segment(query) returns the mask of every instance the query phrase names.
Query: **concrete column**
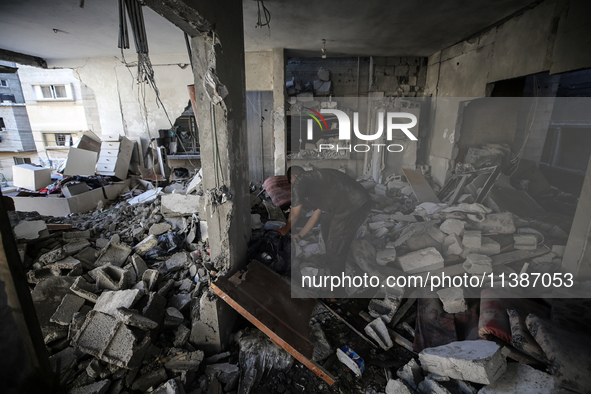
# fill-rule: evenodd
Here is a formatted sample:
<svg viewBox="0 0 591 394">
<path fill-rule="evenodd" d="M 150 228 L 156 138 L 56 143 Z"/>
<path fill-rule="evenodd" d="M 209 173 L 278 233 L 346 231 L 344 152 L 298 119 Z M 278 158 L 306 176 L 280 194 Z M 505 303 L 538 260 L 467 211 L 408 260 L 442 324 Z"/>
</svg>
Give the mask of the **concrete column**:
<svg viewBox="0 0 591 394">
<path fill-rule="evenodd" d="M 245 69 L 242 0 L 199 1 L 193 0 L 149 0 L 149 6 L 192 36 L 191 42 L 196 102 L 196 120 L 198 125 L 203 175 L 203 189 L 208 199 L 203 217 L 207 222 L 212 261 L 217 269 L 234 273 L 246 263 L 247 243 L 250 237 L 250 209 L 247 149 L 246 118 Z M 231 332 L 235 313 L 227 304 L 212 294 L 205 294 L 200 301 L 200 324 L 195 324 L 190 338 L 194 344 L 208 353 L 214 353 L 222 349 Z M 228 191 L 228 201 L 218 205 L 213 204 L 209 198 L 211 192 L 224 186 Z"/>
<path fill-rule="evenodd" d="M 2 339 L 0 346 L 0 392 L 49 392 L 53 390 L 52 383 L 52 371 L 45 346 L 23 267 L 17 249 L 5 208 L 3 198 L 0 192 L 0 334 Z"/>
<path fill-rule="evenodd" d="M 571 273 L 579 280 L 587 280 L 591 279 L 591 159 L 586 171 L 583 186 L 580 195 L 574 219 L 569 236 L 562 263 L 562 271 Z"/>
<path fill-rule="evenodd" d="M 273 69 L 273 100 L 274 104 L 273 119 L 274 153 L 274 171 L 275 175 L 284 175 L 286 170 L 287 130 L 286 126 L 285 105 L 285 67 L 286 63 L 284 53 L 284 48 L 273 49 L 273 59 L 272 63 Z"/>
</svg>

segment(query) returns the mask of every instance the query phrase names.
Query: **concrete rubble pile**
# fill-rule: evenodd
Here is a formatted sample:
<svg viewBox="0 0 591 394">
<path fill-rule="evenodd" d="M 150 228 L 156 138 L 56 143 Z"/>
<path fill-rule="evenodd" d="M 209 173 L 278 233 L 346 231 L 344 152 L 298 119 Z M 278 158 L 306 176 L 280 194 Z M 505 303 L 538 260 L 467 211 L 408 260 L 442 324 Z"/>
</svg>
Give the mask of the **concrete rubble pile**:
<svg viewBox="0 0 591 394">
<path fill-rule="evenodd" d="M 393 288 L 385 282 L 385 277 L 409 274 L 426 276 L 444 273 L 452 277 L 486 277 L 488 282 L 476 289 L 449 286 L 436 288 L 430 297 L 438 297 L 443 313 L 460 316 L 468 311 L 468 298 L 480 298 L 483 289 L 500 287 L 500 275 L 517 274 L 528 272 L 552 273 L 559 272 L 568 235 L 564 229 L 570 227 L 548 215 L 527 216 L 500 209 L 490 197 L 479 195 L 483 189 L 458 188 L 459 197 L 453 204 L 425 200 L 413 188 L 413 184 L 401 176 L 390 176 L 380 183 L 364 178 L 358 180 L 370 193 L 375 205 L 366 223 L 359 230 L 347 263 L 347 275 L 377 275 L 388 292 L 379 291 L 369 303 L 368 312 L 360 312 L 367 324 L 363 330 L 369 340 L 384 351 L 402 347 L 408 351 L 407 357 L 415 357 L 413 343 L 419 311 L 413 306 L 419 294 L 412 289 Z M 516 388 L 525 388 L 528 381 L 536 388 L 525 392 L 547 393 L 559 392 L 565 388 L 581 393 L 586 391 L 587 374 L 580 374 L 568 381 L 558 366 L 565 360 L 547 355 L 546 364 L 533 362 L 511 346 L 501 347 L 481 333 L 478 340 L 452 340 L 447 345 L 425 348 L 405 367 L 398 372 L 399 379 L 389 379 L 385 393 L 500 393 L 517 392 Z M 322 240 L 318 230 L 312 230 L 296 248 L 296 264 L 301 264 L 302 275 L 307 273 L 306 261 L 321 253 Z M 367 289 L 347 288 L 349 297 Z M 336 303 L 345 309 L 350 300 Z M 528 335 L 533 328 L 530 324 L 525 329 Z M 569 361 L 569 365 L 578 368 L 577 364 Z M 483 203 L 474 202 L 478 196 Z M 335 348 L 341 344 L 331 343 Z"/>
<path fill-rule="evenodd" d="M 50 353 L 50 361 L 62 387 L 71 393 L 115 393 L 126 392 L 183 393 L 185 388 L 206 387 L 208 378 L 220 375 L 236 377 L 234 372 L 224 372 L 224 357 L 204 360 L 203 335 L 199 324 L 208 319 L 199 299 L 208 296 L 208 282 L 219 272 L 210 259 L 206 223 L 197 216 L 203 211 L 201 196 L 194 194 L 162 194 L 160 188 L 142 193 L 131 193 L 122 201 L 104 210 L 64 217 L 41 217 L 33 213 L 11 212 L 11 218 L 23 262 L 28 269 L 27 275 L 45 343 Z M 57 224 L 72 225 L 70 230 L 49 232 L 47 228 Z M 200 376 L 197 371 L 205 366 L 216 373 Z M 227 387 L 237 386 L 235 381 Z"/>
</svg>

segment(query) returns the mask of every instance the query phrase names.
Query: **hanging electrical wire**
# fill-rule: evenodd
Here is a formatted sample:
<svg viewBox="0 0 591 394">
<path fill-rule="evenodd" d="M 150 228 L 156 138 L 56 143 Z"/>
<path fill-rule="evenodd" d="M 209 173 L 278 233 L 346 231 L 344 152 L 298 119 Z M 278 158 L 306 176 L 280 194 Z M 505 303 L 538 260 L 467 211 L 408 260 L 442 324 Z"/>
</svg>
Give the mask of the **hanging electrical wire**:
<svg viewBox="0 0 591 394">
<path fill-rule="evenodd" d="M 149 56 L 149 50 L 143 15 L 142 6 L 139 0 L 119 0 L 119 37 L 118 46 L 121 50 L 124 64 L 128 65 L 123 54 L 123 49 L 129 49 L 129 37 L 127 21 L 128 19 L 133 33 L 136 52 L 138 56 L 136 81 L 140 84 L 147 84 L 152 88 L 155 93 L 157 102 L 162 108 L 172 128 L 173 124 L 161 100 L 155 79 L 154 72 Z"/>
<path fill-rule="evenodd" d="M 264 0 L 257 0 L 258 14 L 257 24 L 256 24 L 255 28 L 261 28 L 267 26 L 268 28 L 269 36 L 270 34 L 270 25 L 271 15 L 269 11 L 264 4 Z"/>
</svg>

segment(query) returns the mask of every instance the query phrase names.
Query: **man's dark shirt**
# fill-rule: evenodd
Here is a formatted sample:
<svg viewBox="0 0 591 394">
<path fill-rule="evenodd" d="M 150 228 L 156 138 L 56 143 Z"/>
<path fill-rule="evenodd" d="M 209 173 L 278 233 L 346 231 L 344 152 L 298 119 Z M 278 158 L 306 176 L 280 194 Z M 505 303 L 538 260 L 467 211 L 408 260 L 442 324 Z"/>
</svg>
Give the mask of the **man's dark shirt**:
<svg viewBox="0 0 591 394">
<path fill-rule="evenodd" d="M 292 207 L 296 207 L 304 204 L 311 209 L 320 209 L 326 212 L 336 214 L 345 212 L 349 212 L 358 208 L 370 201 L 370 196 L 363 186 L 344 173 L 334 169 L 318 169 L 301 173 L 292 184 Z"/>
</svg>

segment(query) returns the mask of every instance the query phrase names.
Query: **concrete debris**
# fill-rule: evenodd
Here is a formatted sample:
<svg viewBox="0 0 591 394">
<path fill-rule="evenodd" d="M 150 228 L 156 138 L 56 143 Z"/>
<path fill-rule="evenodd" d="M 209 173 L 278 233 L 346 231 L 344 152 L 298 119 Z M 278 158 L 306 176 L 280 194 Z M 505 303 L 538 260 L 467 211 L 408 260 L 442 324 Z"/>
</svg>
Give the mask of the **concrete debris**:
<svg viewBox="0 0 591 394">
<path fill-rule="evenodd" d="M 444 255 L 447 257 L 453 255 L 461 255 L 464 251 L 464 247 L 459 236 L 455 232 L 446 237 L 443 244 L 444 250 Z"/>
<path fill-rule="evenodd" d="M 169 217 L 190 216 L 196 213 L 198 214 L 203 211 L 203 197 L 196 195 L 168 194 L 164 194 L 161 199 L 161 212 L 164 217 Z"/>
<path fill-rule="evenodd" d="M 453 287 L 452 288 L 448 288 L 437 291 L 439 297 L 443 304 L 443 308 L 445 312 L 450 313 L 459 313 L 467 311 L 467 305 L 464 298 L 464 294 L 462 289 Z"/>
<path fill-rule="evenodd" d="M 463 221 L 455 219 L 448 219 L 442 223 L 439 228 L 441 231 L 449 235 L 451 234 L 455 234 L 459 236 L 463 234 L 466 223 Z"/>
<path fill-rule="evenodd" d="M 82 298 L 75 295 L 70 294 L 66 294 L 55 312 L 50 319 L 51 322 L 58 324 L 67 326 L 71 323 L 73 315 L 80 310 L 80 309 L 84 304 L 85 300 Z"/>
<path fill-rule="evenodd" d="M 406 385 L 403 381 L 391 379 L 392 380 L 389 380 L 386 386 L 385 393 L 388 394 L 412 394 L 412 392 Z"/>
<path fill-rule="evenodd" d="M 153 234 L 151 234 L 135 246 L 134 251 L 136 253 L 141 256 L 143 256 L 149 251 L 158 245 L 158 241 L 157 237 Z"/>
<path fill-rule="evenodd" d="M 405 273 L 412 274 L 443 268 L 444 264 L 444 260 L 440 253 L 435 248 L 431 247 L 429 248 L 410 253 L 406 255 L 398 257 L 398 261 L 402 269 Z"/>
<path fill-rule="evenodd" d="M 386 350 L 390 349 L 393 345 L 393 343 L 386 326 L 384 322 L 381 318 L 377 318 L 368 324 L 367 324 L 364 330 L 367 335 L 371 338 L 375 340 L 382 349 Z"/>
<path fill-rule="evenodd" d="M 393 248 L 387 248 L 383 250 L 378 251 L 376 255 L 376 262 L 380 265 L 384 266 L 389 264 L 390 263 L 395 262 L 397 255 L 396 249 L 392 247 Z"/>
<path fill-rule="evenodd" d="M 190 255 L 186 252 L 178 252 L 166 261 L 166 267 L 168 271 L 174 271 L 188 268 L 191 261 Z"/>
<path fill-rule="evenodd" d="M 97 267 L 106 264 L 111 264 L 116 266 L 121 267 L 133 250 L 129 247 L 123 244 L 110 242 L 106 248 L 101 251 L 97 259 L 95 264 Z"/>
<path fill-rule="evenodd" d="M 526 250 L 535 250 L 537 247 L 537 239 L 535 235 L 531 234 L 513 234 L 514 246 L 515 249 Z"/>
<path fill-rule="evenodd" d="M 424 349 L 419 355 L 421 365 L 425 371 L 439 375 L 461 380 L 465 380 L 476 383 L 485 384 L 490 384 L 497 380 L 505 371 L 506 367 L 506 361 L 501 351 L 501 347 L 492 341 L 482 340 L 466 340 L 468 341 L 453 342 L 449 344 L 437 347 Z"/>
<path fill-rule="evenodd" d="M 514 222 L 513 214 L 509 212 L 502 213 L 487 214 L 482 221 L 475 220 L 471 220 L 468 226 L 470 229 L 479 230 L 485 233 L 511 234 L 515 233 L 516 229 Z"/>
<path fill-rule="evenodd" d="M 559 392 L 555 379 L 550 375 L 524 364 L 518 363 L 508 363 L 506 372 L 493 383 L 480 389 L 477 394 L 504 394 L 515 393 L 548 394 Z"/>
<path fill-rule="evenodd" d="M 482 244 L 482 236 L 481 231 L 473 230 L 468 230 L 470 231 L 465 231 L 465 232 L 462 239 L 462 243 L 466 248 L 477 249 L 481 248 Z"/>
<path fill-rule="evenodd" d="M 148 233 L 150 235 L 155 235 L 157 236 L 163 234 L 167 232 L 171 229 L 171 225 L 165 222 L 161 222 L 163 223 L 156 223 L 151 226 Z"/>
<path fill-rule="evenodd" d="M 415 391 L 418 390 L 418 386 L 423 379 L 422 369 L 413 357 L 411 360 L 401 368 L 397 371 L 396 376 L 399 378 Z"/>
<path fill-rule="evenodd" d="M 46 225 L 45 221 L 41 220 L 34 221 L 24 221 L 17 225 L 14 229 L 14 233 L 17 239 L 32 240 L 49 236 L 49 232 Z"/>
<path fill-rule="evenodd" d="M 427 394 L 450 394 L 452 393 L 448 390 L 437 381 L 432 378 L 431 376 L 427 376 L 418 386 L 418 392 Z"/>
<path fill-rule="evenodd" d="M 380 318 L 386 323 L 390 323 L 399 306 L 400 306 L 402 296 L 398 297 L 394 296 L 388 296 L 383 299 L 373 299 L 369 301 L 368 310 L 370 315 L 375 318 Z"/>
<path fill-rule="evenodd" d="M 470 254 L 466 256 L 466 259 L 462 266 L 466 272 L 472 274 L 484 274 L 489 273 L 493 271 L 492 263 L 492 259 L 486 255 L 476 254 Z"/>
<path fill-rule="evenodd" d="M 91 384 L 75 388 L 70 390 L 69 394 L 104 394 L 108 391 L 111 384 L 111 380 L 105 379 L 98 382 L 92 383 Z"/>
<path fill-rule="evenodd" d="M 119 307 L 130 308 L 138 301 L 142 294 L 141 290 L 133 289 L 128 290 L 114 291 L 105 291 L 99 296 L 94 307 L 94 311 L 102 312 L 108 314 L 114 315 Z"/>
</svg>

